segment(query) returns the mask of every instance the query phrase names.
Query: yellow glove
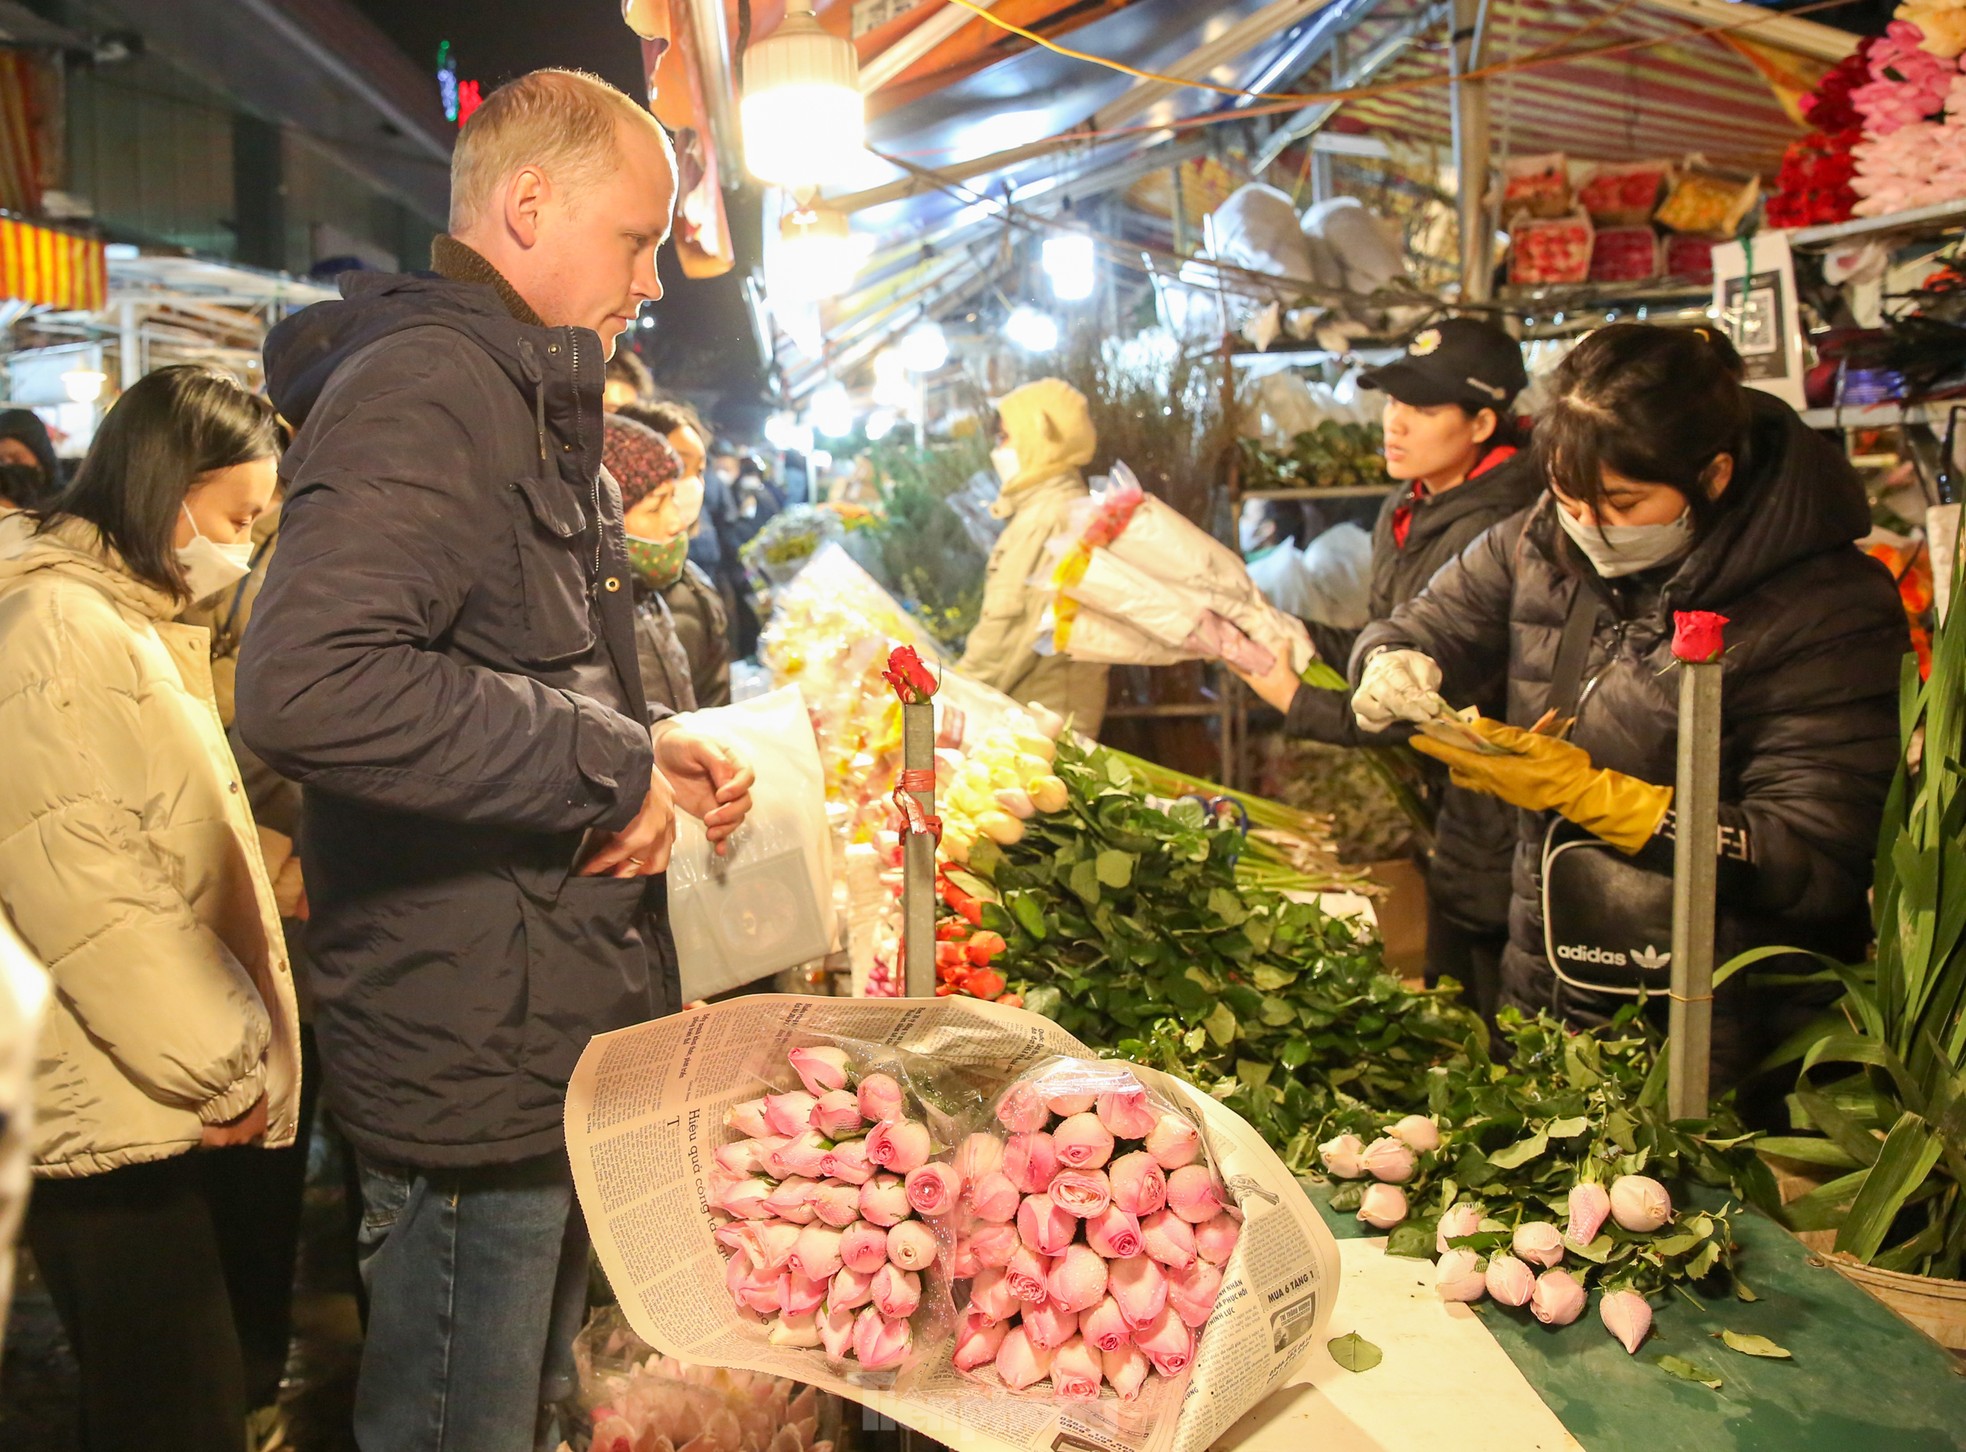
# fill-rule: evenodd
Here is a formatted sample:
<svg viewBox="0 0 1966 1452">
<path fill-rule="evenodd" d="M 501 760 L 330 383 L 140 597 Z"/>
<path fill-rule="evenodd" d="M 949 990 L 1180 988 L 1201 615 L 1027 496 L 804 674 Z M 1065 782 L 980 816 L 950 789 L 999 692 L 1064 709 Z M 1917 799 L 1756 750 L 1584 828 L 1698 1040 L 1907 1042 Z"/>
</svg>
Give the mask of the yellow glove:
<svg viewBox="0 0 1966 1452">
<path fill-rule="evenodd" d="M 1471 726 L 1486 741 L 1508 754 L 1489 755 L 1417 734 L 1411 740 L 1413 748 L 1448 765 L 1454 785 L 1488 794 L 1527 811 L 1555 811 L 1622 851 L 1635 854 L 1654 836 L 1670 807 L 1674 791 L 1622 773 L 1594 767 L 1587 752 L 1571 743 L 1480 717 Z"/>
</svg>

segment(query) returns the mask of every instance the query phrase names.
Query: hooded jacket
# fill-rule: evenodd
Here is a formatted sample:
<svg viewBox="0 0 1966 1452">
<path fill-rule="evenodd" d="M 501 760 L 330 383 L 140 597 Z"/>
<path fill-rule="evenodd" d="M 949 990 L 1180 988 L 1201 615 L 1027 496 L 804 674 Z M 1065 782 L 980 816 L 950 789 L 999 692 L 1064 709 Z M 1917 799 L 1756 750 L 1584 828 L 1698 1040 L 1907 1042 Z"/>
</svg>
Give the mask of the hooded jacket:
<svg viewBox="0 0 1966 1452">
<path fill-rule="evenodd" d="M 998 404 L 999 415 L 1020 464 L 1017 473 L 1005 482 L 991 513 L 1008 522 L 989 553 L 979 619 L 968 639 L 958 670 L 1024 703 L 1035 701 L 1071 718 L 1075 729 L 1096 739 L 1106 706 L 1107 666 L 1038 652 L 1041 624 L 1052 592 L 1030 581 L 1041 572 L 1045 544 L 1064 527 L 1073 505 L 1089 494 L 1082 470 L 1094 458 L 1096 439 L 1085 397 L 1060 379 L 1043 379 L 1013 391 Z"/>
<path fill-rule="evenodd" d="M 293 1142 L 299 1098 L 299 1027 L 280 924 L 250 811 L 213 702 L 208 631 L 171 621 L 178 602 L 133 576 L 87 521 L 66 518 L 37 536 L 30 515 L 0 520 L 0 741 L 6 742 L 7 766 L 0 774 L 0 903 L 55 985 L 36 1071 L 35 1173 L 49 1177 L 81 1177 L 195 1150 L 204 1126 L 233 1120 L 267 1097 L 269 1148 Z"/>
<path fill-rule="evenodd" d="M 243 642 L 237 684 L 238 726 L 247 745 L 305 790 L 300 847 L 311 909 L 307 939 L 329 1101 L 345 1134 L 370 1159 L 435 1168 L 508 1163 L 559 1150 L 564 1086 L 588 1037 L 666 1012 L 676 1004 L 662 880 L 575 876 L 586 833 L 618 830 L 636 814 L 649 789 L 653 754 L 637 658 L 618 492 L 600 468 L 603 351 L 592 330 L 541 326 L 486 262 L 450 239 L 438 239 L 439 266 L 463 278 L 365 274 L 344 277 L 342 300 L 312 306 L 276 327 L 265 348 L 271 398 L 298 432 L 280 467 L 286 495 L 279 546 Z"/>
<path fill-rule="evenodd" d="M 1352 664 L 1389 645 L 1422 650 L 1441 664 L 1445 697 L 1461 703 L 1505 672 L 1508 722 L 1533 726 L 1550 704 L 1557 646 L 1577 591 L 1596 595 L 1596 622 L 1571 739 L 1598 765 L 1667 786 L 1675 782 L 1678 680 L 1671 653 L 1674 611 L 1707 610 L 1724 614 L 1721 818 L 1725 845 L 1719 907 L 1721 954 L 1761 945 L 1791 944 L 1855 958 L 1869 938 L 1867 898 L 1882 809 L 1898 758 L 1898 689 L 1909 630 L 1889 572 L 1853 545 L 1871 527 L 1865 492 L 1843 456 L 1777 400 L 1754 393 L 1750 439 L 1722 512 L 1679 564 L 1619 581 L 1602 581 L 1559 532 L 1549 498 L 1488 533 L 1415 598 L 1362 633 Z M 1504 1003 L 1557 1009 L 1574 1022 L 1600 1022 L 1625 1001 L 1561 986 L 1545 956 L 1540 875 L 1547 814 L 1518 813 L 1509 946 L 1504 959 Z M 1787 1028 L 1794 995 L 1738 976 L 1719 995 L 1715 1028 L 1716 1072 L 1723 1081 L 1750 1068 Z M 1671 843 L 1660 837 L 1637 860 L 1669 874 Z"/>
</svg>

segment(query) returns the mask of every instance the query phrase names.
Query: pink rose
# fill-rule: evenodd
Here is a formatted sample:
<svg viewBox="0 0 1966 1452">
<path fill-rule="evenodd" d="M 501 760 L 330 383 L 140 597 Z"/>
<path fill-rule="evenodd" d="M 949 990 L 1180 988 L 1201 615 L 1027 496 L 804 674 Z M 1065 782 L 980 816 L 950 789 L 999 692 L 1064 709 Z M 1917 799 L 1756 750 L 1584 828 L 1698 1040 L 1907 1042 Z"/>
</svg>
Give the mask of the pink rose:
<svg viewBox="0 0 1966 1452">
<path fill-rule="evenodd" d="M 744 1229 L 749 1232 L 746 1246 L 757 1265 L 775 1273 L 785 1267 L 796 1248 L 802 1229 L 787 1222 L 773 1221 L 747 1223 Z"/>
<path fill-rule="evenodd" d="M 781 1311 L 784 1285 L 786 1278 L 783 1274 L 760 1269 L 754 1271 L 740 1290 L 738 1298 L 746 1307 L 762 1315 L 772 1315 Z"/>
<path fill-rule="evenodd" d="M 1609 1194 L 1601 1184 L 1581 1182 L 1571 1189 L 1568 1198 L 1569 1221 L 1566 1233 L 1569 1240 L 1580 1247 L 1586 1247 L 1596 1238 L 1611 1210 Z"/>
<path fill-rule="evenodd" d="M 1108 1267 L 1108 1292 L 1120 1308 L 1122 1316 L 1130 1327 L 1138 1327 L 1149 1323 L 1160 1315 L 1166 1303 L 1168 1288 L 1166 1273 L 1161 1265 L 1149 1257 L 1144 1255 L 1110 1263 Z"/>
<path fill-rule="evenodd" d="M 745 1176 L 766 1172 L 769 1168 L 769 1154 L 787 1141 L 785 1137 L 767 1136 L 760 1139 L 745 1139 L 724 1144 L 717 1149 L 715 1159 L 717 1166 L 736 1175 Z"/>
<path fill-rule="evenodd" d="M 1162 1375 L 1172 1377 L 1186 1370 L 1193 1358 L 1194 1338 L 1191 1328 L 1181 1320 L 1170 1304 L 1152 1323 L 1135 1331 L 1134 1342 Z"/>
<path fill-rule="evenodd" d="M 1024 1245 L 1043 1256 L 1056 1254 L 1073 1241 L 1077 1232 L 1078 1219 L 1056 1204 L 1046 1193 L 1026 1197 L 1019 1209 L 1017 1217 L 1018 1233 Z"/>
<path fill-rule="evenodd" d="M 1096 1094 L 1067 1094 L 1061 1093 L 1045 1095 L 1045 1106 L 1050 1113 L 1064 1118 L 1092 1111 L 1096 1103 Z"/>
<path fill-rule="evenodd" d="M 799 1314 L 788 1313 L 770 1324 L 768 1338 L 770 1345 L 791 1348 L 815 1348 L 821 1345 L 822 1338 L 813 1313 L 809 1311 Z"/>
<path fill-rule="evenodd" d="M 908 1202 L 917 1213 L 926 1216 L 940 1216 L 954 1209 L 958 1202 L 962 1184 L 960 1175 L 952 1166 L 939 1163 L 918 1165 L 907 1173 L 904 1183 Z"/>
<path fill-rule="evenodd" d="M 964 1318 L 957 1335 L 952 1360 L 957 1370 L 970 1371 L 995 1361 L 1009 1329 L 1007 1324 L 973 1312 Z"/>
<path fill-rule="evenodd" d="M 1368 1186 L 1362 1196 L 1355 1218 L 1376 1229 L 1390 1230 L 1404 1221 L 1409 1211 L 1408 1199 L 1400 1188 L 1391 1184 L 1375 1183 Z"/>
<path fill-rule="evenodd" d="M 859 1216 L 859 1189 L 851 1184 L 828 1180 L 815 1187 L 810 1202 L 817 1219 L 828 1226 L 843 1229 L 852 1224 Z"/>
<path fill-rule="evenodd" d="M 1111 1202 L 1111 1190 L 1107 1175 L 1101 1170 L 1062 1169 L 1054 1176 L 1048 1191 L 1049 1198 L 1058 1207 L 1079 1218 L 1090 1218 L 1104 1211 Z"/>
<path fill-rule="evenodd" d="M 1129 1401 L 1136 1399 L 1152 1367 L 1145 1354 L 1130 1342 L 1114 1350 L 1101 1352 L 1101 1365 L 1106 1380 L 1114 1389 L 1120 1400 Z"/>
<path fill-rule="evenodd" d="M 1599 1303 L 1601 1319 L 1606 1328 L 1625 1348 L 1630 1355 L 1635 1353 L 1649 1331 L 1653 1319 L 1650 1307 L 1643 1296 L 1631 1289 L 1602 1294 Z"/>
<path fill-rule="evenodd" d="M 1338 1179 L 1357 1179 L 1365 1174 L 1363 1163 L 1364 1144 L 1356 1134 L 1344 1133 L 1319 1145 L 1320 1160 L 1328 1174 Z"/>
<path fill-rule="evenodd" d="M 1006 1387 L 1012 1390 L 1021 1390 L 1029 1387 L 1049 1376 L 1052 1353 L 1033 1344 L 1026 1329 L 1020 1325 L 1007 1331 L 995 1359 L 995 1369 Z"/>
<path fill-rule="evenodd" d="M 815 1280 L 795 1272 L 786 1271 L 781 1286 L 781 1310 L 788 1316 L 808 1316 L 819 1307 L 826 1297 L 830 1283 L 827 1279 Z"/>
<path fill-rule="evenodd" d="M 1168 1304 L 1185 1324 L 1192 1328 L 1199 1328 L 1207 1322 L 1219 1295 L 1223 1277 L 1221 1267 L 1198 1259 L 1194 1265 L 1184 1271 L 1171 1274 L 1168 1279 Z"/>
<path fill-rule="evenodd" d="M 1490 1258 L 1485 1274 L 1486 1287 L 1490 1296 L 1503 1305 L 1518 1307 L 1528 1303 L 1534 1294 L 1536 1277 L 1526 1264 L 1512 1255 L 1499 1252 Z"/>
<path fill-rule="evenodd" d="M 972 1279 L 982 1268 L 969 1237 L 959 1234 L 953 1246 L 949 1268 L 949 1275 L 956 1279 Z"/>
<path fill-rule="evenodd" d="M 1021 1313 L 1025 1304 L 1012 1293 L 1006 1274 L 1000 1269 L 992 1270 L 986 1269 L 970 1282 L 969 1308 L 998 1321 L 1007 1321 Z"/>
<path fill-rule="evenodd" d="M 909 1217 L 911 1209 L 904 1179 L 897 1176 L 882 1174 L 874 1177 L 858 1190 L 860 1216 L 871 1224 L 885 1228 L 894 1226 Z"/>
<path fill-rule="evenodd" d="M 1079 1314 L 1050 1300 L 1027 1308 L 1024 1312 L 1021 1321 L 1034 1346 L 1047 1350 L 1054 1350 L 1078 1332 Z"/>
<path fill-rule="evenodd" d="M 726 1286 L 733 1299 L 739 1299 L 744 1288 L 758 1268 L 748 1251 L 740 1247 L 727 1259 L 726 1272 Z"/>
<path fill-rule="evenodd" d="M 1114 1351 L 1130 1343 L 1132 1329 L 1115 1299 L 1109 1293 L 1096 1307 L 1081 1318 L 1081 1335 L 1101 1352 Z"/>
<path fill-rule="evenodd" d="M 1237 1217 L 1225 1211 L 1195 1228 L 1196 1250 L 1201 1259 L 1217 1266 L 1225 1265 L 1231 1256 L 1238 1241 L 1241 1227 Z"/>
<path fill-rule="evenodd" d="M 1390 1126 L 1389 1134 L 1405 1143 L 1417 1153 L 1428 1153 L 1437 1151 L 1441 1143 L 1441 1135 L 1437 1123 L 1429 1116 L 1414 1114 L 1405 1116 Z"/>
<path fill-rule="evenodd" d="M 1146 1138 L 1145 1150 L 1164 1171 L 1172 1171 L 1191 1164 L 1200 1154 L 1200 1136 L 1194 1125 L 1182 1115 L 1171 1112 L 1163 1112 Z"/>
<path fill-rule="evenodd" d="M 1469 1248 L 1452 1248 L 1441 1255 L 1436 1265 L 1436 1288 L 1443 1301 L 1470 1303 L 1480 1300 L 1486 1292 L 1486 1278 L 1477 1254 Z"/>
<path fill-rule="evenodd" d="M 1089 1310 L 1106 1296 L 1108 1281 L 1108 1261 L 1088 1245 L 1071 1244 L 1054 1260 L 1047 1279 L 1049 1299 L 1074 1312 Z"/>
<path fill-rule="evenodd" d="M 728 1250 L 741 1251 L 745 1249 L 747 1242 L 746 1232 L 748 1227 L 744 1221 L 728 1221 L 717 1225 L 713 1231 L 713 1237 L 719 1245 Z"/>
<path fill-rule="evenodd" d="M 1011 1084 L 1000 1099 L 996 1109 L 997 1118 L 1004 1128 L 1014 1134 L 1041 1131 L 1047 1123 L 1048 1115 L 1043 1099 L 1034 1086 L 1025 1080 Z"/>
<path fill-rule="evenodd" d="M 1108 1171 L 1113 1203 L 1128 1214 L 1137 1217 L 1148 1215 L 1165 1207 L 1167 1192 L 1167 1182 L 1163 1171 L 1148 1152 L 1137 1151 L 1119 1157 L 1111 1162 Z"/>
<path fill-rule="evenodd" d="M 823 1178 L 825 1158 L 830 1146 L 828 1141 L 815 1130 L 807 1129 L 796 1134 L 771 1155 L 773 1171 L 780 1179 L 793 1176 L 815 1179 Z"/>
<path fill-rule="evenodd" d="M 1146 1217 L 1142 1222 L 1142 1244 L 1145 1254 L 1164 1266 L 1183 1271 L 1197 1259 L 1193 1228 L 1170 1210 L 1163 1210 Z"/>
<path fill-rule="evenodd" d="M 1417 1157 L 1409 1144 L 1391 1136 L 1385 1136 L 1367 1146 L 1360 1159 L 1361 1166 L 1372 1177 L 1383 1182 L 1401 1184 L 1411 1179 L 1417 1167 Z"/>
<path fill-rule="evenodd" d="M 872 1123 L 902 1119 L 904 1107 L 903 1093 L 897 1081 L 886 1073 L 873 1073 L 862 1078 L 857 1089 L 857 1099 L 863 1120 Z"/>
<path fill-rule="evenodd" d="M 1192 1225 L 1204 1223 L 1222 1212 L 1224 1207 L 1220 1197 L 1220 1189 L 1208 1167 L 1201 1165 L 1190 1165 L 1174 1171 L 1168 1178 L 1168 1209 L 1181 1219 Z"/>
<path fill-rule="evenodd" d="M 921 1292 L 920 1278 L 917 1272 L 902 1270 L 891 1263 L 874 1274 L 870 1284 L 871 1301 L 885 1319 L 893 1320 L 911 1316 L 920 1304 Z"/>
<path fill-rule="evenodd" d="M 888 1258 L 892 1264 L 904 1270 L 920 1270 L 933 1263 L 939 1248 L 934 1232 L 919 1220 L 906 1220 L 892 1227 L 887 1234 Z"/>
<path fill-rule="evenodd" d="M 766 1114 L 764 1098 L 760 1097 L 736 1103 L 726 1111 L 724 1123 L 727 1128 L 748 1138 L 760 1138 L 772 1133 Z"/>
<path fill-rule="evenodd" d="M 1048 1295 L 1047 1284 L 1050 1260 L 1023 1244 L 1012 1256 L 1005 1268 L 1005 1275 L 1011 1292 L 1021 1301 L 1032 1304 L 1042 1303 Z"/>
<path fill-rule="evenodd" d="M 1561 1232 L 1552 1222 L 1523 1222 L 1513 1231 L 1511 1248 L 1514 1254 L 1528 1263 L 1543 1268 L 1556 1267 L 1564 1258 L 1564 1246 Z"/>
<path fill-rule="evenodd" d="M 903 1174 L 927 1162 L 931 1148 L 931 1136 L 927 1126 L 917 1121 L 897 1120 L 878 1123 L 865 1138 L 868 1158 L 873 1164 L 897 1174 Z"/>
<path fill-rule="evenodd" d="M 851 1351 L 856 1318 L 854 1310 L 829 1306 L 818 1318 L 821 1343 L 827 1358 L 835 1362 L 843 1362 Z"/>
<path fill-rule="evenodd" d="M 981 1221 L 1001 1225 L 1014 1221 L 1022 1198 L 1016 1185 L 1000 1170 L 992 1170 L 967 1182 L 963 1198 L 972 1216 Z"/>
<path fill-rule="evenodd" d="M 810 1116 L 810 1127 L 816 1129 L 828 1139 L 837 1140 L 853 1134 L 860 1129 L 862 1121 L 856 1096 L 852 1091 L 841 1089 L 827 1092 L 819 1097 Z"/>
<path fill-rule="evenodd" d="M 811 1224 L 816 1215 L 813 1200 L 817 1187 L 813 1180 L 795 1176 L 782 1180 L 766 1201 L 766 1206 L 780 1219 L 799 1225 Z"/>
<path fill-rule="evenodd" d="M 973 1254 L 980 1268 L 1003 1268 L 1022 1243 L 1016 1226 L 1012 1224 L 991 1224 L 977 1227 L 970 1232 L 969 1240 Z"/>
<path fill-rule="evenodd" d="M 837 1180 L 852 1186 L 864 1185 L 875 1173 L 875 1167 L 868 1158 L 864 1137 L 841 1141 L 822 1155 L 821 1172 L 823 1177 Z"/>
<path fill-rule="evenodd" d="M 867 1370 L 884 1370 L 899 1366 L 909 1350 L 911 1335 L 910 1323 L 906 1319 L 889 1321 L 883 1319 L 876 1308 L 871 1306 L 859 1313 L 855 1326 L 853 1349 L 858 1362 Z"/>
<path fill-rule="evenodd" d="M 1436 1243 L 1436 1255 L 1445 1255 L 1452 1247 L 1451 1240 L 1473 1236 L 1479 1231 L 1480 1208 L 1471 1201 L 1458 1201 L 1442 1214 L 1437 1224 Z"/>
<path fill-rule="evenodd" d="M 816 1281 L 828 1281 L 842 1266 L 840 1248 L 843 1232 L 821 1224 L 811 1224 L 800 1231 L 794 1249 L 787 1262 L 789 1268 Z"/>
<path fill-rule="evenodd" d="M 736 1183 L 727 1190 L 720 1202 L 720 1208 L 734 1216 L 746 1219 L 759 1220 L 772 1218 L 772 1213 L 765 1203 L 770 1197 L 775 1187 L 768 1180 L 752 1177 Z"/>
<path fill-rule="evenodd" d="M 967 1185 L 1001 1169 L 1005 1147 L 1003 1139 L 992 1133 L 974 1133 L 966 1137 L 955 1156 L 955 1165 Z"/>
<path fill-rule="evenodd" d="M 1015 1133 L 1006 1144 L 1002 1170 L 1022 1194 L 1040 1193 L 1046 1190 L 1059 1165 L 1053 1137 L 1046 1132 Z"/>
<path fill-rule="evenodd" d="M 845 1265 L 832 1279 L 827 1298 L 828 1303 L 832 1308 L 849 1311 L 857 1310 L 871 1303 L 874 1276 Z"/>
<path fill-rule="evenodd" d="M 1160 1116 L 1149 1100 L 1144 1086 L 1136 1085 L 1128 1089 L 1105 1093 L 1099 1096 L 1096 1107 L 1097 1117 L 1116 1140 L 1143 1140 L 1154 1130 Z"/>
<path fill-rule="evenodd" d="M 844 1089 L 851 1060 L 844 1050 L 828 1046 L 806 1046 L 791 1050 L 788 1057 L 791 1066 L 798 1074 L 807 1091 L 815 1096 Z"/>
<path fill-rule="evenodd" d="M 787 1093 L 766 1095 L 764 1099 L 765 1116 L 772 1133 L 787 1136 L 795 1136 L 809 1126 L 811 1112 L 817 1102 L 816 1095 L 797 1091 Z"/>
<path fill-rule="evenodd" d="M 1114 1145 L 1113 1136 L 1093 1114 L 1083 1112 L 1067 1117 L 1051 1134 L 1060 1165 L 1066 1168 L 1083 1169 L 1101 1168 L 1109 1161 Z"/>
<path fill-rule="evenodd" d="M 841 1255 L 843 1264 L 858 1272 L 870 1275 L 887 1262 L 887 1231 L 862 1220 L 846 1228 L 842 1234 Z"/>
<path fill-rule="evenodd" d="M 1569 1272 L 1558 1269 L 1550 1269 L 1543 1272 L 1537 1279 L 1530 1303 L 1532 1314 L 1545 1325 L 1558 1326 L 1568 1325 L 1580 1316 L 1587 1302 L 1587 1294 L 1579 1281 Z"/>
<path fill-rule="evenodd" d="M 1086 1242 L 1095 1251 L 1110 1260 L 1126 1259 L 1142 1254 L 1143 1244 L 1139 1221 L 1114 1205 L 1109 1205 L 1104 1211 L 1086 1221 Z"/>
<path fill-rule="evenodd" d="M 1051 1377 L 1055 1397 L 1069 1401 L 1094 1401 L 1098 1399 L 1103 1375 L 1099 1354 L 1080 1337 L 1075 1336 L 1059 1348 L 1053 1358 Z"/>
</svg>

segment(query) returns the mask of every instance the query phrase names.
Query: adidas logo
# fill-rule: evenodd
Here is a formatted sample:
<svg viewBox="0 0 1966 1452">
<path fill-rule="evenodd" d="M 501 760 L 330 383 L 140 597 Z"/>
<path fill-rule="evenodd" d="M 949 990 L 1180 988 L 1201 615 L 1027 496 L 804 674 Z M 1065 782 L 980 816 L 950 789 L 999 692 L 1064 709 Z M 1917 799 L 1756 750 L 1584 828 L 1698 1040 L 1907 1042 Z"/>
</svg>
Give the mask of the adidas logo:
<svg viewBox="0 0 1966 1452">
<path fill-rule="evenodd" d="M 1557 951 L 1559 957 L 1573 962 L 1609 966 L 1624 966 L 1628 963 L 1627 954 L 1608 952 L 1595 946 L 1559 945 Z"/>
<path fill-rule="evenodd" d="M 1631 954 L 1631 961 L 1638 968 L 1649 971 L 1656 971 L 1667 968 L 1672 960 L 1672 954 L 1668 952 L 1661 953 L 1649 944 L 1644 949 L 1636 950 Z"/>
</svg>

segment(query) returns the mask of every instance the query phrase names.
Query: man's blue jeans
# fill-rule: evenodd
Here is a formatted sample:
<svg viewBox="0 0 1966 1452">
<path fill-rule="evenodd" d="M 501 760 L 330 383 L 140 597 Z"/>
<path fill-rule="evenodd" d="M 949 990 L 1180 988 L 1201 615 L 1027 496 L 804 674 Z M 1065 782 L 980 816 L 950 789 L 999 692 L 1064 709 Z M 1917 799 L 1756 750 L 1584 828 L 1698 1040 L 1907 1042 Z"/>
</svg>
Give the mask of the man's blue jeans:
<svg viewBox="0 0 1966 1452">
<path fill-rule="evenodd" d="M 508 1165 L 456 1171 L 426 1170 L 362 1160 L 360 1167 L 364 1205 L 359 1262 L 371 1305 L 353 1416 L 361 1452 L 532 1452 L 542 1405 L 571 1391 L 571 1342 L 584 1311 L 588 1244 L 564 1154 Z"/>
</svg>

